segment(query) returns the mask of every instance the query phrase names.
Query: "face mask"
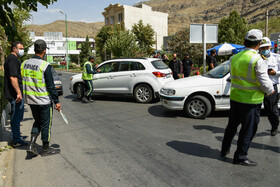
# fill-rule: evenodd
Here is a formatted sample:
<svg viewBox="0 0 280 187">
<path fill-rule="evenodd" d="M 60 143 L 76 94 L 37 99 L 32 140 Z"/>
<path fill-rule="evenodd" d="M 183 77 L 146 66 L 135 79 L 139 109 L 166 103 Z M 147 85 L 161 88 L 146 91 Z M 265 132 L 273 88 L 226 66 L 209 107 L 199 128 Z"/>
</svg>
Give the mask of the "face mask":
<svg viewBox="0 0 280 187">
<path fill-rule="evenodd" d="M 268 49 L 266 50 L 261 50 L 261 54 L 265 56 L 267 56 L 270 52 L 270 50 Z"/>
<path fill-rule="evenodd" d="M 19 50 L 19 53 L 16 54 L 20 57 L 22 57 L 24 54 L 24 50 Z"/>
</svg>

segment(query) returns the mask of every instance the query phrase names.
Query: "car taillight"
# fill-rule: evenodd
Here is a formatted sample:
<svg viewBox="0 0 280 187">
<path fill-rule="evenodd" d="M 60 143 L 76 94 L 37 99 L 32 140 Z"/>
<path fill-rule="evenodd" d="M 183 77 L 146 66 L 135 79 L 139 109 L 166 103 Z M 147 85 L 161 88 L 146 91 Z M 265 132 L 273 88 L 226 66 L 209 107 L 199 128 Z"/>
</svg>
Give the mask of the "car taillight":
<svg viewBox="0 0 280 187">
<path fill-rule="evenodd" d="M 166 74 L 165 73 L 157 72 L 153 72 L 153 74 L 157 77 L 166 77 Z"/>
</svg>

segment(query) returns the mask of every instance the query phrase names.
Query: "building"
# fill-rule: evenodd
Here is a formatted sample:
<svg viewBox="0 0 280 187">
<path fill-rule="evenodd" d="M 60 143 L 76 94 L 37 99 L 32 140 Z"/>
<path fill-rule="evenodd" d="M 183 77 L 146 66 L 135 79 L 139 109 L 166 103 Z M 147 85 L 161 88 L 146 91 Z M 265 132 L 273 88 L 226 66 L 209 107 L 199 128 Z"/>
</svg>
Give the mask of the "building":
<svg viewBox="0 0 280 187">
<path fill-rule="evenodd" d="M 105 12 L 102 13 L 104 17 L 105 21 L 105 25 L 109 25 L 113 26 L 117 24 L 121 24 L 123 25 L 125 29 L 131 30 L 133 25 L 138 23 L 141 19 L 146 26 L 147 23 L 151 25 L 155 32 L 155 37 L 156 45 L 154 46 L 157 50 L 161 50 L 163 45 L 163 37 L 167 36 L 168 34 L 168 15 L 169 14 L 160 12 L 154 11 L 153 12 L 151 7 L 144 4 L 143 4 L 138 7 L 134 7 L 125 5 L 115 4 L 114 5 L 110 4 L 106 9 L 105 7 Z"/>
<path fill-rule="evenodd" d="M 39 39 L 41 39 L 45 41 L 46 42 L 49 49 L 47 49 L 47 61 L 49 62 L 53 62 L 54 57 L 60 57 L 64 59 L 65 59 L 66 55 L 66 38 L 62 36 L 62 32 L 44 32 L 44 36 L 35 36 L 35 32 L 31 32 L 30 34 L 32 41 L 33 42 L 34 42 Z M 73 54 L 80 54 L 81 48 L 81 44 L 85 42 L 87 38 L 75 38 L 69 37 L 67 38 L 68 42 L 68 55 Z M 91 43 L 92 52 L 95 52 L 94 49 L 95 42 L 93 38 L 89 38 L 89 42 Z M 29 48 L 28 54 L 35 54 L 34 49 L 34 45 Z"/>
</svg>

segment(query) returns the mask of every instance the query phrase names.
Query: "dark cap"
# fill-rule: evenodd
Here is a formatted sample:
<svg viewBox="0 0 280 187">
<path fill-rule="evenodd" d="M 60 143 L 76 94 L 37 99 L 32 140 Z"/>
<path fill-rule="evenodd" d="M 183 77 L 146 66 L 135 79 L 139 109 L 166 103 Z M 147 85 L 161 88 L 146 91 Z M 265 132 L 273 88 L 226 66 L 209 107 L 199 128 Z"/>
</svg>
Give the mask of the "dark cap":
<svg viewBox="0 0 280 187">
<path fill-rule="evenodd" d="M 96 58 L 92 55 L 88 57 L 90 58 L 87 60 L 91 61 L 89 60 L 94 59 Z"/>
<path fill-rule="evenodd" d="M 46 42 L 43 40 L 39 39 L 35 41 L 34 44 L 34 48 L 38 50 L 50 49 L 47 47 L 47 46 Z"/>
</svg>

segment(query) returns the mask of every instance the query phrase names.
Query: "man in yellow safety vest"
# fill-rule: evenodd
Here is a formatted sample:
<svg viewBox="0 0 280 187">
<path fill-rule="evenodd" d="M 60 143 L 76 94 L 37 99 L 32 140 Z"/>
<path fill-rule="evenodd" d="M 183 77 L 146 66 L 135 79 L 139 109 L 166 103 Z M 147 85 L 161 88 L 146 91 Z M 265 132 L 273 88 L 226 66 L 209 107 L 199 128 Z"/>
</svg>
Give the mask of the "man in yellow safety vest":
<svg viewBox="0 0 280 187">
<path fill-rule="evenodd" d="M 256 166 L 257 163 L 248 159 L 247 154 L 250 144 L 257 131 L 258 124 L 260 120 L 260 112 L 265 93 L 268 95 L 274 94 L 274 89 L 267 73 L 267 65 L 260 56 L 257 51 L 262 42 L 263 36 L 262 31 L 256 29 L 252 29 L 246 34 L 244 42 L 245 48 L 246 49 L 230 58 L 231 72 L 231 82 L 230 105 L 230 114 L 227 126 L 225 130 L 224 138 L 222 143 L 221 156 L 225 157 L 229 153 L 232 140 L 236 134 L 238 126 L 241 122 L 241 128 L 239 134 L 237 145 L 237 149 L 235 152 L 233 160 L 233 164 L 237 164 L 247 166 Z"/>
<path fill-rule="evenodd" d="M 38 155 L 37 148 L 36 150 L 35 143 L 38 135 L 41 133 L 41 138 L 43 145 L 41 156 L 47 156 L 59 153 L 61 151 L 58 149 L 54 149 L 49 146 L 50 139 L 51 135 L 52 117 L 53 109 L 53 102 L 54 102 L 56 110 L 60 111 L 61 107 L 59 101 L 57 92 L 54 84 L 53 77 L 50 64 L 43 60 L 46 53 L 47 46 L 45 40 L 36 40 L 34 44 L 34 48 L 35 54 L 32 58 L 22 63 L 21 67 L 21 71 L 23 82 L 23 89 L 24 101 L 30 106 L 34 120 L 35 120 L 31 132 L 31 140 L 27 150 L 28 157 L 33 157 Z"/>
<path fill-rule="evenodd" d="M 83 101 L 84 103 L 88 103 L 93 101 L 91 97 L 93 93 L 93 84 L 92 79 L 93 81 L 93 75 L 97 73 L 97 71 L 95 71 L 93 67 L 93 63 L 95 59 L 94 56 L 90 56 L 89 59 L 89 61 L 85 62 L 85 63 L 83 67 L 82 79 L 83 79 L 86 85 L 86 91 L 84 95 Z"/>
</svg>

